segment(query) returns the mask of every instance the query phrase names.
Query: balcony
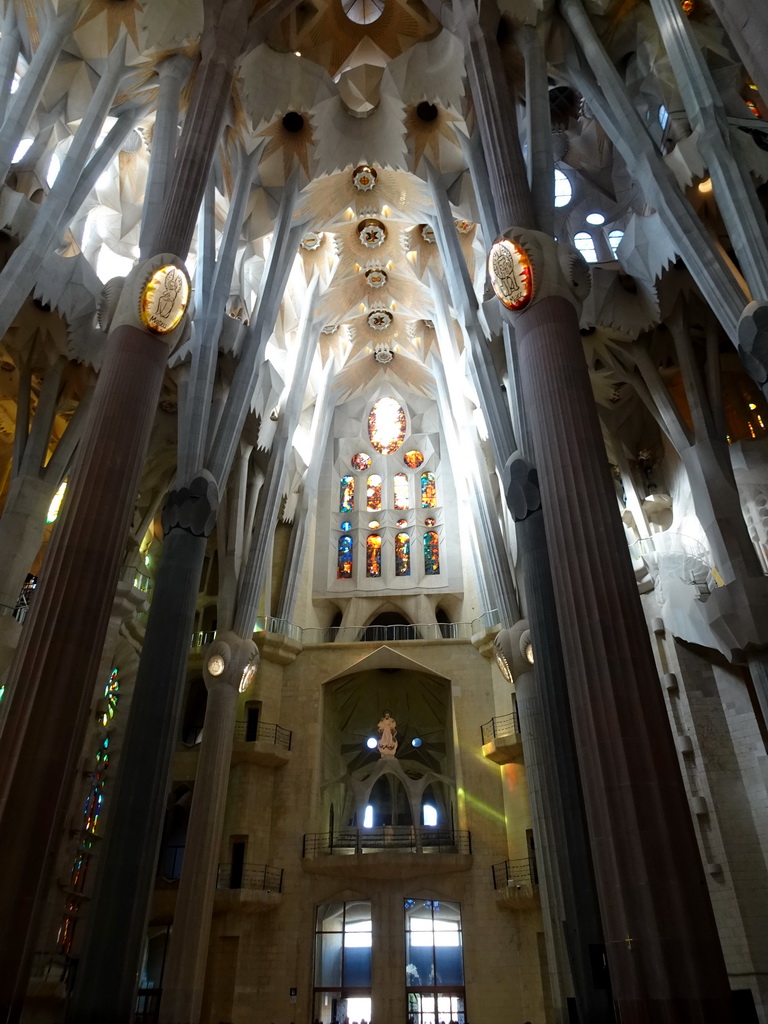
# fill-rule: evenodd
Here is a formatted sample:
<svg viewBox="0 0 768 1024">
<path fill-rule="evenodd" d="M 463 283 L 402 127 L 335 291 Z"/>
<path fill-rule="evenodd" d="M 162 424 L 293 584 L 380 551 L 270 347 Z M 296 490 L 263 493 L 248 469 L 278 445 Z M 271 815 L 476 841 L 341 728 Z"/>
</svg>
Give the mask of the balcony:
<svg viewBox="0 0 768 1024">
<path fill-rule="evenodd" d="M 286 764 L 290 759 L 292 736 L 291 731 L 274 724 L 259 722 L 255 729 L 248 721 L 236 721 L 232 754 L 232 763 L 247 763 L 270 767 L 278 767 Z"/>
<path fill-rule="evenodd" d="M 67 955 L 47 952 L 36 952 L 33 956 L 25 1006 L 30 1010 L 31 1016 L 45 1012 L 51 1014 L 50 1018 L 59 1017 L 61 1010 L 73 986 L 77 967 L 77 960 Z"/>
<path fill-rule="evenodd" d="M 414 877 L 425 874 L 433 875 L 468 870 L 472 862 L 470 832 L 419 826 L 383 826 L 369 829 L 346 828 L 330 833 L 304 835 L 302 867 L 309 873 L 347 877 L 369 878 Z"/>
<path fill-rule="evenodd" d="M 279 904 L 283 878 L 283 870 L 265 865 L 237 864 L 219 864 L 214 902 L 214 913 L 224 913 L 233 910 L 256 913 L 272 910 Z"/>
<path fill-rule="evenodd" d="M 261 638 L 268 643 L 264 636 L 281 637 L 291 650 L 284 651 L 286 659 L 292 652 L 291 661 L 303 646 L 334 643 L 389 643 L 407 641 L 439 641 L 450 640 L 468 642 L 475 641 L 478 636 L 494 633 L 498 630 L 499 616 L 497 611 L 490 610 L 471 622 L 436 622 L 417 624 L 358 626 L 301 627 L 283 618 L 264 616 L 257 619 L 254 631 L 254 638 Z M 191 639 L 191 653 L 199 653 L 216 638 L 216 630 L 195 632 Z"/>
<path fill-rule="evenodd" d="M 493 865 L 492 870 L 494 887 L 498 905 L 513 910 L 529 910 L 539 905 L 538 875 L 535 863 L 526 858 L 512 861 L 508 860 Z"/>
<path fill-rule="evenodd" d="M 522 763 L 524 759 L 522 739 L 519 726 L 518 712 L 514 711 L 507 715 L 493 718 L 481 727 L 483 756 L 499 765 L 514 763 Z"/>
</svg>

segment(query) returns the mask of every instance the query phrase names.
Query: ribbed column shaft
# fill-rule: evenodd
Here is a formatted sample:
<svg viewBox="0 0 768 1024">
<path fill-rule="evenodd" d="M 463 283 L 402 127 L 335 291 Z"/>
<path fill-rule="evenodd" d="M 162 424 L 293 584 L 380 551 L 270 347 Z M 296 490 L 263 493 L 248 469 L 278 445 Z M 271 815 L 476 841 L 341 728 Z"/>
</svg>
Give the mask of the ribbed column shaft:
<svg viewBox="0 0 768 1024">
<path fill-rule="evenodd" d="M 69 1019 L 75 1024 L 130 1024 L 133 1019 L 138 973 L 159 849 L 171 756 L 178 731 L 182 689 L 194 619 L 196 597 L 208 538 L 175 526 L 166 536 L 162 563 L 164 570 L 156 577 L 153 600 L 132 700 L 116 786 L 110 794 L 111 808 L 109 828 L 99 851 L 100 865 L 97 888 L 88 909 L 87 942 L 78 968 L 77 983 L 69 1009 Z M 188 640 L 183 646 L 174 640 L 183 634 Z"/>
<path fill-rule="evenodd" d="M 46 890 L 86 730 L 87 718 L 131 511 L 167 359 L 167 345 L 134 328 L 123 325 L 112 334 L 91 410 L 88 430 L 80 445 L 70 488 L 41 573 L 41 581 L 8 678 L 9 704 L 0 745 L 0 834 L 15 838 L 0 845 L 0 895 L 7 925 L 0 935 L 0 1021 L 17 1021 L 32 949 L 37 903 Z M 136 424 L 133 432 L 124 429 L 129 422 Z"/>
<path fill-rule="evenodd" d="M 622 1024 L 722 1024 L 730 1019 L 729 989 L 721 949 L 643 614 L 609 475 L 575 313 L 565 298 L 544 298 L 516 318 L 521 377 L 534 444 L 573 720 L 614 997 Z"/>
<path fill-rule="evenodd" d="M 224 817 L 238 695 L 236 688 L 226 682 L 209 686 L 205 720 L 187 836 L 183 869 L 177 897 L 160 1010 L 160 1024 L 197 1024 L 200 1018 L 215 890 L 218 858 Z"/>
</svg>

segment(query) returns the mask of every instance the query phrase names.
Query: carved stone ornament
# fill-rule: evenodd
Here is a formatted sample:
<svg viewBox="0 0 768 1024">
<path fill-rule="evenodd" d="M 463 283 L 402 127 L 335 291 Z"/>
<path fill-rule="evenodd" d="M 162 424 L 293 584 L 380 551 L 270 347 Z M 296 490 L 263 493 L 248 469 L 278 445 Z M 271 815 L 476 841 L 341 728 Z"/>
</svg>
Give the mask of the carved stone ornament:
<svg viewBox="0 0 768 1024">
<path fill-rule="evenodd" d="M 377 179 L 377 172 L 372 168 L 366 165 L 361 165 L 354 170 L 352 176 L 353 185 L 359 191 L 365 192 L 371 190 L 375 187 Z"/>
<path fill-rule="evenodd" d="M 467 220 L 455 220 L 454 223 L 457 231 L 461 234 L 469 234 L 475 227 L 475 223 Z"/>
<path fill-rule="evenodd" d="M 389 364 L 394 358 L 394 354 L 387 343 L 377 343 L 374 352 L 374 357 L 377 362 L 381 364 Z"/>
<path fill-rule="evenodd" d="M 308 251 L 313 251 L 319 248 L 323 240 L 323 235 L 321 232 L 309 231 L 301 239 L 300 244 L 302 248 Z"/>
<path fill-rule="evenodd" d="M 525 248 L 507 238 L 501 238 L 495 242 L 489 255 L 488 265 L 491 282 L 498 299 L 510 310 L 519 311 L 529 304 L 534 294 L 534 282 L 532 265 Z"/>
<path fill-rule="evenodd" d="M 430 225 L 424 224 L 421 228 L 421 234 L 424 241 L 430 244 L 435 244 L 435 234 L 433 229 Z"/>
<path fill-rule="evenodd" d="M 558 243 L 550 236 L 538 231 L 510 227 L 494 242 L 489 255 L 489 272 L 496 295 L 507 308 L 514 312 L 520 312 L 544 298 L 559 296 L 569 301 L 579 313 L 592 285 L 589 267 L 575 248 L 565 243 Z"/>
<path fill-rule="evenodd" d="M 171 333 L 179 325 L 188 305 L 191 290 L 188 276 L 184 270 L 172 262 L 154 270 L 147 278 L 139 296 L 139 315 L 143 326 L 154 333 L 163 335 Z"/>
<path fill-rule="evenodd" d="M 331 335 L 337 332 L 339 328 L 339 324 L 326 324 L 322 329 L 322 333 L 326 335 Z"/>
<path fill-rule="evenodd" d="M 385 309 L 377 309 L 371 311 L 368 315 L 367 320 L 368 326 L 373 330 L 379 331 L 387 329 L 391 324 L 393 320 L 393 316 L 391 312 Z"/>
<path fill-rule="evenodd" d="M 380 268 L 372 268 L 365 272 L 366 283 L 372 288 L 380 288 L 387 284 L 388 276 L 385 270 Z"/>
<path fill-rule="evenodd" d="M 385 240 L 387 236 L 386 228 L 382 222 L 378 220 L 370 218 L 362 221 L 358 225 L 358 236 L 362 245 L 371 249 L 381 246 Z"/>
</svg>

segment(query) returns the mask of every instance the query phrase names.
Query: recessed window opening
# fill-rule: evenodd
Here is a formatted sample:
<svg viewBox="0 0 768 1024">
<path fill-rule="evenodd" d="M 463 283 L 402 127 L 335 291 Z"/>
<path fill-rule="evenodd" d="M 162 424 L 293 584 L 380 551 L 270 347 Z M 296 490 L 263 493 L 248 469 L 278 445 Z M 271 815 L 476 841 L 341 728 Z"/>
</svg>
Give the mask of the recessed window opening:
<svg viewBox="0 0 768 1024">
<path fill-rule="evenodd" d="M 597 262 L 597 254 L 594 241 L 591 235 L 586 232 L 578 232 L 574 237 L 573 241 L 575 246 L 579 251 L 587 262 Z"/>
<path fill-rule="evenodd" d="M 563 207 L 569 204 L 573 196 L 573 189 L 569 179 L 561 170 L 555 168 L 554 175 L 554 205 L 557 207 Z"/>
<path fill-rule="evenodd" d="M 617 257 L 617 250 L 624 236 L 624 232 L 621 230 L 614 230 L 608 233 L 608 238 L 609 244 L 614 257 Z"/>
<path fill-rule="evenodd" d="M 438 820 L 437 809 L 433 806 L 429 804 L 424 804 L 422 809 L 423 821 L 424 826 L 431 827 L 437 826 Z"/>
</svg>

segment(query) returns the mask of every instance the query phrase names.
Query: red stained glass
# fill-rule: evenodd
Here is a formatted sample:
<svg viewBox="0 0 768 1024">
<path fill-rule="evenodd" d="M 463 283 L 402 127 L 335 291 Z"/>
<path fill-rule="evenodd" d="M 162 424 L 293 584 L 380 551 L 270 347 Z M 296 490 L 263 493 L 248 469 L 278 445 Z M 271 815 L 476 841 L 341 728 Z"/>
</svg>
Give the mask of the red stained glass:
<svg viewBox="0 0 768 1024">
<path fill-rule="evenodd" d="M 366 575 L 370 578 L 379 578 L 381 575 L 381 551 L 382 539 L 380 535 L 375 534 L 368 537 L 366 543 Z"/>
</svg>

